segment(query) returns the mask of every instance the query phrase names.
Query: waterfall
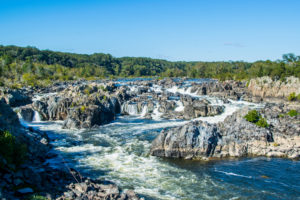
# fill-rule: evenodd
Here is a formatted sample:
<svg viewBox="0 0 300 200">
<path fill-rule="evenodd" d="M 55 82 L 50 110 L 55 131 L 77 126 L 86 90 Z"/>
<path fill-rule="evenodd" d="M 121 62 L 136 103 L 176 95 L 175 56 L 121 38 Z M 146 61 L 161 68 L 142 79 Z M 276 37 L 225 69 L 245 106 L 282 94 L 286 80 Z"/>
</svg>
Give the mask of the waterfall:
<svg viewBox="0 0 300 200">
<path fill-rule="evenodd" d="M 124 113 L 130 115 L 138 115 L 138 111 L 137 104 L 132 104 L 126 103 L 122 105 L 122 113 Z"/>
<path fill-rule="evenodd" d="M 175 110 L 177 112 L 179 112 L 184 111 L 184 107 L 183 103 L 179 100 L 180 101 L 176 101 L 177 108 L 176 106 Z"/>
<path fill-rule="evenodd" d="M 137 115 L 138 113 L 138 109 L 136 104 L 129 104 L 128 107 L 128 111 L 129 115 Z"/>
<path fill-rule="evenodd" d="M 40 114 L 39 115 L 38 111 L 34 111 L 34 115 L 32 121 L 33 122 L 40 122 L 41 121 Z"/>
<path fill-rule="evenodd" d="M 161 115 L 162 117 L 163 113 L 159 112 L 158 108 L 159 110 L 159 105 L 160 104 L 156 103 L 156 106 L 154 110 L 153 109 L 152 119 L 155 120 L 161 120 Z"/>
<path fill-rule="evenodd" d="M 144 105 L 141 113 L 141 117 L 144 117 L 148 112 L 148 106 L 146 105 Z"/>
</svg>

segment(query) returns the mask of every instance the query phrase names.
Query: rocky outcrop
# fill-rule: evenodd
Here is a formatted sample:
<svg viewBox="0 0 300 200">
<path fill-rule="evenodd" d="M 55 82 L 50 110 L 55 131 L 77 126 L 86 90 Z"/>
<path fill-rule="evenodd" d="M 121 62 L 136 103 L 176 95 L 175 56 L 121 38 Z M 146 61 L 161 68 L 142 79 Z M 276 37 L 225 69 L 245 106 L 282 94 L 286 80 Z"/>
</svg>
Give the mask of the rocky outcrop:
<svg viewBox="0 0 300 200">
<path fill-rule="evenodd" d="M 191 119 L 199 117 L 202 117 L 213 116 L 221 114 L 224 110 L 225 107 L 224 106 L 216 105 L 210 105 L 206 103 L 194 101 L 192 104 L 185 105 L 184 110 L 184 119 Z"/>
<path fill-rule="evenodd" d="M 22 118 L 26 121 L 31 122 L 34 116 L 34 110 L 33 110 L 31 105 L 26 105 L 28 106 L 23 106 L 19 108 L 19 112 Z"/>
<path fill-rule="evenodd" d="M 95 181 L 88 179 L 84 179 L 86 180 L 78 183 L 71 183 L 71 184 L 67 186 L 68 191 L 64 192 L 62 196 L 57 198 L 57 200 L 76 199 L 96 199 L 103 200 L 107 199 L 130 200 L 140 200 L 140 198 L 134 193 L 135 192 L 130 190 L 125 193 L 122 193 L 119 188 L 115 185 L 111 183 L 106 183 L 106 184 L 99 181 Z"/>
<path fill-rule="evenodd" d="M 172 129 L 162 131 L 157 138 L 153 141 L 150 153 L 152 155 L 162 157 L 185 158 L 201 158 L 208 157 L 214 154 L 215 149 L 221 137 L 216 125 L 211 125 L 207 123 L 203 122 L 191 122 L 181 127 L 177 127 Z"/>
<path fill-rule="evenodd" d="M 20 126 L 19 120 L 17 115 L 16 114 L 6 102 L 2 99 L 0 101 L 0 128 L 3 130 L 14 130 L 15 128 L 19 128 Z"/>
<path fill-rule="evenodd" d="M 108 84 L 105 88 L 102 84 L 98 85 L 95 84 L 91 85 L 84 85 L 70 86 L 66 88 L 61 92 L 51 96 L 46 97 L 36 101 L 32 105 L 33 109 L 39 112 L 42 120 L 64 120 L 63 128 L 90 128 L 94 126 L 99 125 L 105 124 L 115 119 L 116 114 L 120 113 L 121 111 L 120 101 L 128 98 L 126 91 L 121 89 L 117 91 L 114 84 Z"/>
<path fill-rule="evenodd" d="M 199 95 L 207 95 L 219 97 L 223 98 L 227 98 L 235 100 L 239 100 L 240 98 L 246 94 L 246 90 L 245 83 L 236 81 L 226 81 L 222 82 L 216 81 L 207 81 L 209 82 L 205 82 L 198 84 L 196 84 L 192 87 L 191 92 L 195 92 Z"/>
<path fill-rule="evenodd" d="M 16 142 L 22 146 L 22 154 L 10 155 L 11 156 L 17 156 L 18 163 L 13 163 L 7 159 L 7 155 L 2 155 L 3 149 L 0 150 L 0 197 L 4 199 L 31 199 L 31 195 L 38 194 L 48 199 L 105 199 L 118 200 L 122 199 L 135 200 L 141 199 L 132 191 L 122 192 L 122 190 L 113 183 L 106 181 L 92 180 L 83 176 L 76 170 L 68 167 L 65 160 L 54 150 L 50 144 L 50 140 L 46 133 L 29 128 L 25 128 L 20 125 L 17 115 L 2 99 L 0 102 L 0 131 L 7 130 L 14 136 Z M 53 168 L 46 159 L 51 159 L 58 160 L 58 166 Z M 21 112 L 27 112 L 30 106 L 21 107 Z M 29 119 L 29 113 L 22 115 L 24 116 L 28 115 Z M 59 165 L 60 162 L 65 164 Z"/>
<path fill-rule="evenodd" d="M 254 156 L 260 156 L 298 158 L 300 157 L 300 138 L 299 115 L 294 117 L 290 117 L 286 115 L 283 118 L 278 116 L 287 111 L 275 105 L 268 105 L 259 112 L 267 119 L 270 127 L 264 128 L 258 126 L 245 120 L 244 117 L 249 110 L 247 108 L 236 112 L 232 115 L 227 117 L 224 122 L 217 124 L 209 124 L 201 121 L 189 123 L 182 127 L 173 128 L 168 130 L 163 130 L 157 138 L 153 141 L 150 154 L 156 156 L 165 157 L 202 159 L 215 158 Z"/>
<path fill-rule="evenodd" d="M 286 78 L 287 79 L 283 81 L 277 80 L 278 81 L 274 81 L 269 77 L 260 77 L 262 78 L 251 79 L 248 86 L 248 90 L 251 95 L 256 97 L 265 98 L 282 98 L 286 99 L 291 93 L 300 94 L 300 82 L 299 78 L 294 77 L 290 77 Z"/>
<path fill-rule="evenodd" d="M 64 122 L 63 128 L 90 128 L 96 125 L 99 125 L 106 124 L 115 119 L 115 113 L 111 110 L 110 110 L 103 106 L 93 105 L 88 105 L 90 106 L 86 106 L 76 107 L 69 110 L 69 114 L 67 118 Z"/>
<path fill-rule="evenodd" d="M 16 107 L 26 105 L 32 103 L 31 98 L 25 94 L 25 93 L 20 90 L 3 89 L 1 90 L 0 91 L 0 98 L 3 98 L 7 104 L 13 107 Z"/>
</svg>

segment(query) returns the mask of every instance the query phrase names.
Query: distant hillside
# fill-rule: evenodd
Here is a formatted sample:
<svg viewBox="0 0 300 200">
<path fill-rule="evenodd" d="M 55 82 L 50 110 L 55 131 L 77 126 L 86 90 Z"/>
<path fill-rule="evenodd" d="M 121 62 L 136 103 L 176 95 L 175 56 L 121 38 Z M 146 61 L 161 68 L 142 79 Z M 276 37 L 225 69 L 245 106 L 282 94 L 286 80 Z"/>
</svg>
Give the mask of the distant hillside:
<svg viewBox="0 0 300 200">
<path fill-rule="evenodd" d="M 95 53 L 90 55 L 86 54 L 81 54 L 57 52 L 48 50 L 42 50 L 32 47 L 0 46 L 0 84 L 5 86 L 20 87 L 23 85 L 41 86 L 49 84 L 54 80 L 75 80 L 80 78 L 93 79 L 119 77 L 179 77 L 202 78 L 216 78 L 222 80 L 232 79 L 239 80 L 265 76 L 269 76 L 274 80 L 283 79 L 289 76 L 300 77 L 300 57 L 293 54 L 284 54 L 282 60 L 274 61 L 259 61 L 251 63 L 241 61 L 233 62 L 174 62 L 158 59 L 135 57 L 131 57 L 115 58 L 109 54 Z"/>
</svg>

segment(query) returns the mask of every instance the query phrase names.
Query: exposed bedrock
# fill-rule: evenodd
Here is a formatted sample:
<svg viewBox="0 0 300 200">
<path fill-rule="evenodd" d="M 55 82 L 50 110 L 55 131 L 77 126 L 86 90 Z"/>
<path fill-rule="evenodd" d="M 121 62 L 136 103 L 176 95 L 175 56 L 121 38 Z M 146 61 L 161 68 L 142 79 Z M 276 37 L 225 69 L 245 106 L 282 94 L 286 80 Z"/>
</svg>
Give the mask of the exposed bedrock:
<svg viewBox="0 0 300 200">
<path fill-rule="evenodd" d="M 212 81 L 208 82 L 204 82 L 200 84 L 196 84 L 192 87 L 191 92 L 195 92 L 199 95 L 207 95 L 220 97 L 233 99 L 234 100 L 239 100 L 239 99 L 246 94 L 246 90 L 245 83 L 241 82 L 233 81 L 229 81 L 221 82 L 215 81 Z"/>
<path fill-rule="evenodd" d="M 1 89 L 0 92 L 0 98 L 3 98 L 6 103 L 12 107 L 16 107 L 21 106 L 32 103 L 31 98 L 25 94 L 25 92 L 21 90 L 3 89 Z"/>
<path fill-rule="evenodd" d="M 124 192 L 117 186 L 113 183 L 108 181 L 93 180 L 82 176 L 79 172 L 71 168 L 58 164 L 59 167 L 54 168 L 49 165 L 48 159 L 54 159 L 65 164 L 65 160 L 51 147 L 50 140 L 45 132 L 34 130 L 32 127 L 27 129 L 21 126 L 16 113 L 11 108 L 4 100 L 0 100 L 0 131 L 8 130 L 14 137 L 18 145 L 22 146 L 22 154 L 18 155 L 18 160 L 22 160 L 21 165 L 13 162 L 12 156 L 16 156 L 8 153 L 12 150 L 7 148 L 7 153 L 1 152 L 0 159 L 0 174 L 1 198 L 6 199 L 31 199 L 30 195 L 38 193 L 48 199 L 57 199 L 61 200 L 66 199 L 120 199 L 136 200 L 141 199 L 131 190 Z M 21 115 L 28 117 L 28 121 L 32 116 L 32 111 L 30 105 L 20 108 L 20 112 L 25 112 Z"/>
<path fill-rule="evenodd" d="M 279 117 L 279 114 L 286 112 L 285 108 L 281 108 L 275 105 L 267 105 L 267 107 L 259 112 L 266 118 L 270 126 L 267 128 L 258 127 L 258 126 L 245 120 L 244 117 L 248 112 L 248 108 L 236 112 L 232 115 L 227 117 L 224 122 L 216 124 L 210 124 L 201 121 L 195 122 L 191 122 L 183 126 L 169 129 L 162 131 L 157 138 L 153 141 L 150 154 L 154 156 L 193 159 L 200 159 L 249 156 L 259 156 L 299 158 L 300 154 L 300 138 L 299 115 L 294 117 L 287 116 Z"/>
<path fill-rule="evenodd" d="M 33 110 L 31 105 L 25 105 L 27 106 L 23 106 L 19 108 L 19 112 L 22 118 L 26 121 L 31 122 L 34 116 L 34 110 Z"/>
<path fill-rule="evenodd" d="M 153 141 L 151 151 L 151 155 L 162 157 L 185 158 L 203 157 L 207 157 L 214 154 L 214 151 L 218 142 L 222 138 L 218 130 L 216 125 L 211 125 L 207 123 L 203 122 L 191 122 L 181 127 L 177 127 L 172 129 L 162 131 L 157 138 Z"/>
<path fill-rule="evenodd" d="M 299 78 L 293 77 L 289 77 L 284 80 L 285 81 L 277 80 L 278 81 L 273 80 L 269 77 L 262 77 L 260 78 L 252 79 L 249 83 L 248 89 L 249 93 L 256 97 L 267 98 L 283 98 L 287 99 L 287 98 L 291 93 L 300 94 L 300 82 Z"/>
<path fill-rule="evenodd" d="M 117 91 L 113 83 L 104 86 L 102 85 L 86 85 L 70 86 L 61 92 L 51 96 L 45 97 L 32 103 L 32 108 L 38 112 L 43 120 L 64 120 L 63 128 L 90 128 L 94 126 L 108 123 L 115 119 L 116 114 L 121 112 L 120 102 L 127 100 L 129 96 L 124 88 L 120 87 Z"/>
<path fill-rule="evenodd" d="M 184 119 L 191 119 L 199 117 L 213 116 L 221 114 L 224 110 L 225 107 L 220 105 L 211 105 L 204 101 L 192 101 L 194 102 L 185 105 L 183 115 L 184 113 Z"/>
</svg>

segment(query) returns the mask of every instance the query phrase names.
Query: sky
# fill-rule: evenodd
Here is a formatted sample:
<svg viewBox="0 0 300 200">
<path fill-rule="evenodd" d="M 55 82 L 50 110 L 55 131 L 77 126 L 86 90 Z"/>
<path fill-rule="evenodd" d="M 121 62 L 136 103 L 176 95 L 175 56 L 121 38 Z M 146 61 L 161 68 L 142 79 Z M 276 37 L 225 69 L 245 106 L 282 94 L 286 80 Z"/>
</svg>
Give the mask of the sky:
<svg viewBox="0 0 300 200">
<path fill-rule="evenodd" d="M 58 51 L 89 54 L 96 53 L 108 53 L 116 57 L 130 56 L 137 57 L 147 57 L 163 59 L 174 61 L 234 61 L 241 60 L 248 61 L 281 59 L 283 53 L 294 53 L 300 56 L 300 0 L 294 0 L 0 0 L 0 45 L 34 46 L 40 49 L 48 49 Z"/>
</svg>

